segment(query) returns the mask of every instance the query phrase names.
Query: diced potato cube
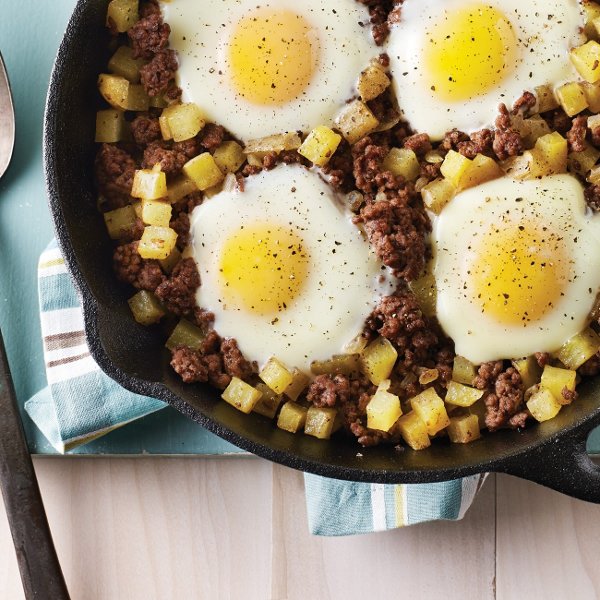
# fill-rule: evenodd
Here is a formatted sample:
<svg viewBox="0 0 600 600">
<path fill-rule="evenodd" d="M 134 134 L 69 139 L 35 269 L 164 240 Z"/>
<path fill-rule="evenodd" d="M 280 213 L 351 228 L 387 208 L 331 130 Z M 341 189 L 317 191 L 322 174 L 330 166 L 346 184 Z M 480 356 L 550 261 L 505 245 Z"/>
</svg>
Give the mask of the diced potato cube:
<svg viewBox="0 0 600 600">
<path fill-rule="evenodd" d="M 345 352 L 349 354 L 361 354 L 364 350 L 368 344 L 368 339 L 361 334 L 359 334 L 345 345 L 344 348 Z"/>
<path fill-rule="evenodd" d="M 362 101 L 366 102 L 379 96 L 390 86 L 391 82 L 389 78 L 382 68 L 376 64 L 372 64 L 360 73 L 357 88 Z"/>
<path fill-rule="evenodd" d="M 387 391 L 390 382 L 388 379 L 385 391 L 381 386 L 371 398 L 366 408 L 367 416 L 367 428 L 388 432 L 400 417 L 402 413 L 399 397 Z"/>
<path fill-rule="evenodd" d="M 600 350 L 600 336 L 594 331 L 589 328 L 574 336 L 563 345 L 557 354 L 558 359 L 569 369 L 576 370 Z"/>
<path fill-rule="evenodd" d="M 600 44 L 593 40 L 591 40 L 581 46 L 571 49 L 570 54 L 571 61 L 582 78 L 591 83 L 594 83 L 600 80 Z"/>
<path fill-rule="evenodd" d="M 250 385 L 237 377 L 233 377 L 230 383 L 224 391 L 221 396 L 224 400 L 245 414 L 249 414 L 255 407 L 262 395 L 260 391 Z"/>
<path fill-rule="evenodd" d="M 179 261 L 183 258 L 181 253 L 176 246 L 169 256 L 165 259 L 160 260 L 159 262 L 162 269 L 165 273 L 170 274 Z"/>
<path fill-rule="evenodd" d="M 475 415 L 478 419 L 480 429 L 486 427 L 486 422 L 487 408 L 482 400 L 477 402 L 470 407 L 468 409 L 469 414 Z"/>
<path fill-rule="evenodd" d="M 575 391 L 577 374 L 575 370 L 565 369 L 546 365 L 542 374 L 540 384 L 540 388 L 544 388 L 551 392 L 559 404 L 564 405 L 571 402 L 564 398 L 562 393 L 563 389 L 570 391 Z"/>
<path fill-rule="evenodd" d="M 241 146 L 236 141 L 226 141 L 216 148 L 213 155 L 215 162 L 221 171 L 226 174 L 229 173 L 236 173 L 246 160 L 246 157 Z"/>
<path fill-rule="evenodd" d="M 277 425 L 279 428 L 292 433 L 295 433 L 304 427 L 306 421 L 308 409 L 292 401 L 288 401 L 283 405 L 279 414 Z"/>
<path fill-rule="evenodd" d="M 582 85 L 588 104 L 589 110 L 595 113 L 600 112 L 600 82 L 594 83 L 583 82 Z"/>
<path fill-rule="evenodd" d="M 263 383 L 259 383 L 255 386 L 262 394 L 261 398 L 252 410 L 257 413 L 272 419 L 274 418 L 282 401 L 282 395 L 276 394 L 269 387 Z"/>
<path fill-rule="evenodd" d="M 568 147 L 567 140 L 557 131 L 539 138 L 536 142 L 534 149 L 529 152 L 532 159 L 529 166 L 529 171 L 527 178 L 532 179 L 566 172 L 567 167 Z M 529 153 L 524 153 L 524 156 Z"/>
<path fill-rule="evenodd" d="M 156 296 L 152 293 L 145 290 L 141 290 L 128 300 L 128 303 L 136 321 L 141 324 L 147 326 L 157 323 L 166 313 L 164 308 Z"/>
<path fill-rule="evenodd" d="M 449 418 L 443 401 L 436 392 L 434 388 L 428 388 L 410 400 L 411 406 L 413 410 L 421 419 L 426 424 L 428 435 L 433 436 L 449 425 Z"/>
<path fill-rule="evenodd" d="M 246 158 L 250 166 L 263 167 L 263 159 L 267 156 L 268 152 L 257 152 L 259 153 L 246 154 Z"/>
<path fill-rule="evenodd" d="M 561 404 L 559 404 L 552 393 L 548 390 L 544 388 L 541 388 L 533 393 L 526 405 L 530 413 L 537 421 L 542 422 L 553 418 L 557 415 L 561 408 Z"/>
<path fill-rule="evenodd" d="M 140 69 L 144 64 L 144 59 L 135 59 L 132 54 L 133 52 L 131 48 L 127 46 L 120 46 L 108 62 L 108 68 L 112 73 L 125 78 L 131 83 L 138 83 L 140 79 Z"/>
<path fill-rule="evenodd" d="M 342 139 L 342 137 L 326 126 L 318 126 L 312 130 L 299 148 L 297 152 L 318 166 L 325 166 L 336 151 Z"/>
<path fill-rule="evenodd" d="M 125 135 L 125 128 L 124 111 L 116 109 L 106 109 L 97 112 L 96 121 L 96 126 L 95 141 L 99 143 L 114 143 L 123 140 Z"/>
<path fill-rule="evenodd" d="M 259 376 L 265 384 L 267 384 L 276 394 L 283 394 L 287 387 L 292 383 L 294 376 L 290 370 L 277 359 L 275 357 L 271 357 L 260 371 Z"/>
<path fill-rule="evenodd" d="M 395 364 L 398 355 L 397 351 L 393 346 L 390 341 L 383 337 L 379 337 L 368 345 L 362 353 L 360 359 L 362 371 L 374 385 L 378 385 L 383 381 L 389 378 Z"/>
<path fill-rule="evenodd" d="M 98 89 L 105 100 L 113 107 L 117 109 L 126 110 L 128 109 L 128 100 L 130 84 L 128 80 L 120 76 L 105 74 L 100 74 L 98 78 Z"/>
<path fill-rule="evenodd" d="M 600 165 L 593 167 L 590 171 L 590 172 L 586 178 L 587 181 L 596 185 L 600 184 Z"/>
<path fill-rule="evenodd" d="M 344 107 L 335 120 L 337 126 L 346 140 L 352 145 L 373 131 L 378 127 L 379 122 L 366 104 L 359 100 L 355 100 Z"/>
<path fill-rule="evenodd" d="M 521 377 L 525 390 L 540 382 L 541 369 L 534 356 L 530 356 L 525 358 L 516 360 L 513 361 L 513 365 L 518 371 Z"/>
<path fill-rule="evenodd" d="M 138 252 L 142 258 L 147 259 L 158 259 L 156 260 L 166 259 L 171 253 L 176 244 L 177 234 L 174 230 L 167 227 L 147 226 L 138 245 Z"/>
<path fill-rule="evenodd" d="M 414 151 L 408 148 L 392 148 L 387 155 L 382 164 L 383 170 L 390 171 L 395 175 L 404 177 L 406 181 L 413 181 L 420 175 L 420 166 L 419 161 Z"/>
<path fill-rule="evenodd" d="M 310 379 L 307 375 L 296 368 L 295 367 L 292 371 L 293 378 L 291 383 L 286 387 L 284 394 L 291 400 L 295 401 L 306 388 L 308 386 Z"/>
<path fill-rule="evenodd" d="M 164 94 L 160 94 L 153 96 L 149 97 L 149 101 L 150 107 L 154 108 L 163 109 L 167 107 L 169 103 L 165 98 Z"/>
<path fill-rule="evenodd" d="M 131 205 L 134 210 L 137 217 L 137 218 L 141 219 L 142 217 L 142 201 L 138 199 L 132 201 Z"/>
<path fill-rule="evenodd" d="M 536 115 L 526 119 L 528 132 L 524 140 L 527 147 L 532 147 L 540 137 L 551 133 L 551 130 L 547 122 L 539 115 Z"/>
<path fill-rule="evenodd" d="M 437 287 L 432 267 L 428 266 L 422 276 L 417 279 L 410 282 L 409 285 L 411 291 L 415 294 L 420 308 L 425 315 L 430 317 L 436 315 Z"/>
<path fill-rule="evenodd" d="M 138 0 L 113 0 L 108 4 L 107 15 L 107 26 L 110 28 L 114 27 L 117 32 L 121 33 L 125 32 L 135 24 L 139 18 Z"/>
<path fill-rule="evenodd" d="M 172 105 L 165 107 L 159 117 L 159 124 L 162 136 L 164 140 L 171 140 L 173 137 L 170 127 L 169 122 L 169 117 L 177 108 L 178 104 L 172 104 Z"/>
<path fill-rule="evenodd" d="M 139 198 L 143 200 L 153 200 L 166 197 L 167 191 L 166 174 L 159 170 L 149 169 L 135 170 L 131 195 L 135 198 Z"/>
<path fill-rule="evenodd" d="M 450 418 L 450 423 L 447 428 L 447 432 L 451 442 L 465 444 L 481 438 L 478 416 L 470 414 Z"/>
<path fill-rule="evenodd" d="M 343 354 L 341 355 L 336 355 L 329 359 L 321 361 L 313 361 L 311 364 L 311 371 L 314 375 L 329 374 L 338 374 L 349 375 L 361 372 L 360 371 L 360 354 Z"/>
<path fill-rule="evenodd" d="M 164 227 L 168 227 L 171 219 L 172 212 L 172 208 L 170 204 L 166 202 L 155 200 L 142 200 L 142 219 L 144 224 Z"/>
<path fill-rule="evenodd" d="M 597 39 L 597 31 L 594 25 L 594 20 L 600 17 L 600 6 L 595 2 L 588 0 L 584 0 L 581 3 L 584 13 L 585 22 L 584 33 L 589 39 Z"/>
<path fill-rule="evenodd" d="M 541 85 L 543 86 L 536 87 L 535 90 L 538 101 L 538 105 L 539 113 L 544 113 L 549 111 L 558 108 L 559 104 L 555 96 L 552 85 Z"/>
<path fill-rule="evenodd" d="M 447 203 L 453 198 L 457 190 L 455 185 L 448 179 L 439 178 L 426 185 L 421 191 L 422 198 L 425 206 L 435 214 L 439 214 Z"/>
<path fill-rule="evenodd" d="M 168 184 L 167 195 L 169 203 L 173 204 L 184 198 L 186 196 L 198 190 L 197 184 L 190 179 L 184 176 L 181 176 Z"/>
<path fill-rule="evenodd" d="M 482 154 L 477 154 L 466 173 L 464 179 L 461 183 L 461 188 L 466 188 L 473 187 L 503 176 L 504 173 L 498 163 L 493 159 Z"/>
<path fill-rule="evenodd" d="M 320 439 L 329 439 L 333 432 L 337 414 L 337 410 L 332 408 L 321 408 L 312 406 L 308 409 L 304 429 L 304 433 Z"/>
<path fill-rule="evenodd" d="M 458 189 L 462 188 L 467 176 L 468 171 L 471 169 L 472 161 L 454 150 L 450 150 L 447 154 L 441 167 L 441 174 L 454 185 Z"/>
<path fill-rule="evenodd" d="M 149 108 L 149 98 L 143 86 L 138 84 L 130 84 L 128 90 L 126 109 L 132 111 L 147 111 Z"/>
<path fill-rule="evenodd" d="M 193 158 L 183 166 L 183 171 L 185 175 L 195 183 L 199 190 L 203 191 L 214 186 L 223 181 L 224 175 L 221 171 L 210 153 L 206 152 Z"/>
<path fill-rule="evenodd" d="M 410 447 L 414 450 L 421 450 L 430 446 L 431 444 L 426 425 L 416 412 L 412 411 L 400 417 L 397 422 L 399 432 L 406 443 Z"/>
<path fill-rule="evenodd" d="M 556 90 L 557 99 L 567 115 L 571 117 L 577 115 L 588 107 L 588 102 L 582 85 L 578 82 L 572 82 L 563 85 Z"/>
<path fill-rule="evenodd" d="M 596 164 L 600 156 L 600 152 L 592 146 L 588 146 L 586 149 L 580 152 L 571 152 L 568 156 L 568 164 L 569 170 L 578 174 L 583 177 L 586 177 L 588 173 Z"/>
<path fill-rule="evenodd" d="M 452 377 L 453 381 L 471 386 L 476 375 L 476 368 L 474 364 L 464 357 L 456 355 L 454 359 Z"/>
<path fill-rule="evenodd" d="M 482 398 L 484 391 L 453 381 L 448 384 L 445 400 L 447 404 L 463 407 L 468 407 L 474 404 L 478 400 Z"/>
<path fill-rule="evenodd" d="M 600 37 L 600 16 L 597 16 L 591 20 L 591 23 L 587 23 L 586 26 L 586 30 L 589 26 L 590 29 L 593 28 L 594 32 L 589 35 L 588 34 L 588 38 L 593 39 L 599 39 Z"/>
<path fill-rule="evenodd" d="M 206 334 L 198 327 L 185 319 L 181 319 L 164 345 L 170 350 L 174 350 L 177 346 L 184 346 L 196 350 L 200 349 L 205 338 Z"/>
<path fill-rule="evenodd" d="M 287 132 L 289 133 L 271 135 L 261 138 L 248 141 L 244 149 L 244 154 L 249 154 L 277 152 L 296 150 L 300 147 L 302 142 L 300 137 L 297 132 Z"/>
<path fill-rule="evenodd" d="M 170 138 L 177 142 L 184 141 L 195 137 L 206 124 L 203 114 L 199 107 L 193 103 L 184 103 L 171 106 L 163 110 L 161 117 L 167 122 Z"/>
<path fill-rule="evenodd" d="M 111 239 L 117 240 L 123 238 L 131 229 L 135 225 L 137 218 L 134 208 L 130 205 L 127 206 L 104 213 L 104 218 L 108 233 Z"/>
</svg>

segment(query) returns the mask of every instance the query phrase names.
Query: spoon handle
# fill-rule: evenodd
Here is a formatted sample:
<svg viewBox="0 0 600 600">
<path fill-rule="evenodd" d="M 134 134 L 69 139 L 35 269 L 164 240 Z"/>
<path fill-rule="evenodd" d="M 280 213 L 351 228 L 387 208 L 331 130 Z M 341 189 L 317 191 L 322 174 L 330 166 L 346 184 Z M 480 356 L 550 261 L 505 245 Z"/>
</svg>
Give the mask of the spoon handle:
<svg viewBox="0 0 600 600">
<path fill-rule="evenodd" d="M 23 586 L 27 600 L 37 599 L 69 600 L 69 595 L 53 543 L 30 454 L 28 450 L 17 405 L 15 392 L 1 332 L 0 333 L 0 485 L 16 552 Z"/>
</svg>

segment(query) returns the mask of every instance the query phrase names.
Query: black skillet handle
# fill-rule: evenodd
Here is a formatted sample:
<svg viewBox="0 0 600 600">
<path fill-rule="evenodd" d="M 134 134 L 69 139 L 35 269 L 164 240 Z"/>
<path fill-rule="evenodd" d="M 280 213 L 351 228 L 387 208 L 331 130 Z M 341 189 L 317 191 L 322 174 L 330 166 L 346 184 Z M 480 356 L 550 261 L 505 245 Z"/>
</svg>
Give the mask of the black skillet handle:
<svg viewBox="0 0 600 600">
<path fill-rule="evenodd" d="M 69 600 L 69 595 L 55 550 L 32 462 L 26 443 L 17 406 L 15 394 L 2 337 L 0 332 L 0 485 L 15 548 L 26 600 Z"/>
<path fill-rule="evenodd" d="M 515 461 L 508 461 L 500 467 L 499 471 L 530 480 L 575 498 L 594 503 L 600 504 L 600 464 L 596 464 L 587 453 L 586 448 L 587 438 L 590 432 L 589 428 L 576 428 L 565 435 L 557 436 L 541 446 Z"/>
</svg>

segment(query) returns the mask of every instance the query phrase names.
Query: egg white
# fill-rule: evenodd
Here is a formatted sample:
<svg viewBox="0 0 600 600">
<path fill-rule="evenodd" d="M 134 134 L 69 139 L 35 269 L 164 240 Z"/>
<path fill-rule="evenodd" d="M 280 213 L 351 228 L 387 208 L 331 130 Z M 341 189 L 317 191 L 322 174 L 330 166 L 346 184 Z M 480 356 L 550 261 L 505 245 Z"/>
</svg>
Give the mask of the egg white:
<svg viewBox="0 0 600 600">
<path fill-rule="evenodd" d="M 177 75 L 177 81 L 183 91 L 183 100 L 197 103 L 209 120 L 223 125 L 237 137 L 245 141 L 272 134 L 298 130 L 307 131 L 319 125 L 330 125 L 338 111 L 355 92 L 355 85 L 359 73 L 369 62 L 380 54 L 381 50 L 374 44 L 369 25 L 368 8 L 354 0 L 329 0 L 325 3 L 314 0 L 285 0 L 269 1 L 258 4 L 249 0 L 178 0 L 161 4 L 165 19 L 171 26 L 170 46 L 177 51 L 180 64 Z M 258 7 L 292 11 L 304 17 L 313 27 L 320 42 L 320 60 L 308 87 L 300 97 L 286 104 L 270 106 L 252 104 L 236 93 L 232 85 L 227 65 L 227 46 L 233 29 L 238 21 Z"/>
<path fill-rule="evenodd" d="M 423 76 L 421 55 L 428 40 L 428 30 L 442 20 L 448 11 L 471 6 L 472 0 L 405 0 L 401 8 L 401 21 L 392 27 L 387 46 L 394 87 L 403 116 L 416 131 L 428 133 L 433 140 L 441 140 L 446 132 L 454 128 L 468 133 L 493 124 L 500 102 L 510 106 L 527 90 L 532 90 L 537 86 L 551 84 L 556 87 L 565 82 L 579 78 L 568 57 L 569 49 L 584 42 L 581 30 L 583 19 L 578 0 L 486 0 L 483 4 L 496 8 L 503 13 L 511 23 L 517 38 L 517 61 L 512 72 L 494 88 L 481 95 L 465 101 L 447 102 L 437 97 L 428 86 Z"/>
</svg>

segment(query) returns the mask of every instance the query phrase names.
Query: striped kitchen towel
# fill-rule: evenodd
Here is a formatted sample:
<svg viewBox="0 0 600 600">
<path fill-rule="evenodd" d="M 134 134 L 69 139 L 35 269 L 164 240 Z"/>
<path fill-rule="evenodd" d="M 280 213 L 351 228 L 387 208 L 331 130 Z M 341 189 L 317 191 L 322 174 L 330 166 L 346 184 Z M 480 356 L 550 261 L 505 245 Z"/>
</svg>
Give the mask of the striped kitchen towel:
<svg viewBox="0 0 600 600">
<path fill-rule="evenodd" d="M 165 407 L 163 402 L 126 391 L 104 374 L 92 359 L 86 344 L 83 328 L 83 317 L 76 292 L 56 243 L 52 242 L 41 256 L 38 269 L 41 322 L 48 386 L 25 404 L 26 411 L 55 448 L 61 453 L 92 440 L 131 421 Z M 337 536 L 380 531 L 435 520 L 461 520 L 486 476 L 475 476 L 443 483 L 413 485 L 389 485 L 348 482 L 305 474 L 306 500 L 310 532 L 316 535 Z"/>
</svg>

